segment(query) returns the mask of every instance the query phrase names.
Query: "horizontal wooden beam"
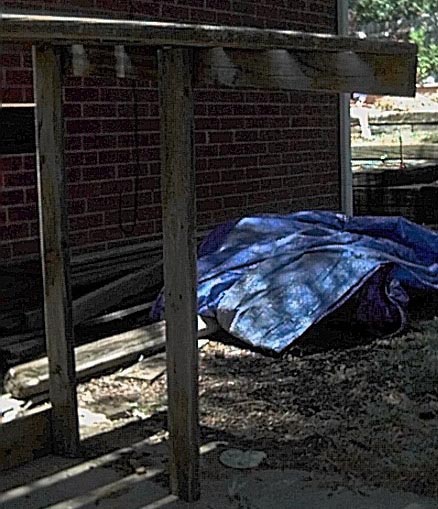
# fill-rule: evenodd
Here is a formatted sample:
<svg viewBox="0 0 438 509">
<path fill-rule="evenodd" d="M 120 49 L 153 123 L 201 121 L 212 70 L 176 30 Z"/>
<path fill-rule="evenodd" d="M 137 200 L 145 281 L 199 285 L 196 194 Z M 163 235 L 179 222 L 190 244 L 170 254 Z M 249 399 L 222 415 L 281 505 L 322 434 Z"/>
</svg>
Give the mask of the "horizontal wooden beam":
<svg viewBox="0 0 438 509">
<path fill-rule="evenodd" d="M 0 42 L 22 41 L 37 42 L 50 42 L 64 44 L 94 42 L 99 44 L 106 43 L 135 44 L 157 46 L 223 47 L 261 50 L 262 49 L 288 49 L 308 51 L 358 51 L 362 53 L 409 54 L 416 55 L 416 45 L 385 40 L 367 39 L 327 34 L 306 33 L 297 31 L 252 28 L 151 21 L 115 20 L 104 18 L 94 18 L 3 12 L 0 18 Z"/>
<path fill-rule="evenodd" d="M 205 50 L 198 50 L 196 54 L 195 84 L 199 86 L 213 86 L 231 88 L 247 88 L 283 90 L 314 90 L 332 92 L 349 92 L 353 91 L 361 93 L 411 96 L 415 96 L 415 80 L 416 58 L 414 54 L 387 54 L 357 53 L 349 51 L 340 51 L 336 52 L 321 50 L 316 52 L 279 50 L 272 50 L 257 52 L 245 50 L 216 48 Z"/>
<path fill-rule="evenodd" d="M 382 159 L 395 160 L 400 160 L 402 152 L 403 159 L 408 159 L 431 160 L 438 161 L 438 144 L 419 144 L 417 145 L 403 145 L 401 151 L 399 145 L 360 145 L 352 146 L 352 160 L 378 160 Z"/>
<path fill-rule="evenodd" d="M 165 322 L 163 321 L 96 341 L 75 348 L 76 369 L 76 378 L 79 383 L 91 378 L 134 363 L 143 355 L 150 356 L 158 352 L 164 351 L 166 345 L 165 328 Z M 11 368 L 5 376 L 4 386 L 6 391 L 16 398 L 29 398 L 48 392 L 49 384 L 48 358 L 44 357 Z M 197 334 L 199 338 L 205 337 L 218 331 L 218 325 L 211 320 L 198 317 Z"/>
</svg>

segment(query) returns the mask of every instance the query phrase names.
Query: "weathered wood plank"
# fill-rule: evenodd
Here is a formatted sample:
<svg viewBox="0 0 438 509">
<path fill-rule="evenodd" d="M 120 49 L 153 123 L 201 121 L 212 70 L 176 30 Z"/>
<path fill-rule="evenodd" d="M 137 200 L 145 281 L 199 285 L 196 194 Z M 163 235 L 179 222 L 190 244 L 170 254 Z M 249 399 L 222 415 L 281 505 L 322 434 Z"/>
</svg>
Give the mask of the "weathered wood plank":
<svg viewBox="0 0 438 509">
<path fill-rule="evenodd" d="M 136 329 L 75 348 L 75 354 L 77 370 L 76 375 L 78 381 L 82 381 L 109 371 L 136 361 L 143 354 L 151 354 L 165 348 L 165 325 L 163 321 L 153 325 Z M 4 386 L 14 397 L 27 398 L 49 391 L 48 357 L 44 357 L 12 368 L 8 372 L 5 378 Z"/>
<path fill-rule="evenodd" d="M 386 94 L 415 96 L 415 78 L 416 60 L 415 55 L 358 54 L 353 52 L 343 51 L 335 53 L 323 50 L 315 52 L 301 51 L 273 50 L 258 52 L 219 48 L 205 50 L 197 50 L 195 57 L 196 86 L 212 86 L 232 88 L 244 88 L 294 90 L 318 90 L 330 92 L 360 92 L 374 94 Z"/>
<path fill-rule="evenodd" d="M 90 18 L 59 15 L 44 15 L 14 12 L 9 12 L 5 9 L 0 19 L 0 41 L 49 41 L 68 44 L 89 42 L 138 44 L 156 46 L 186 46 L 208 48 L 221 47 L 251 49 L 289 49 L 309 51 L 351 51 L 363 53 L 380 54 L 416 55 L 417 48 L 412 44 L 371 38 L 363 39 L 352 37 L 310 33 L 288 30 L 263 29 L 248 27 L 215 26 L 203 24 L 174 23 L 170 22 L 127 20 L 117 20 L 106 18 Z"/>
<path fill-rule="evenodd" d="M 70 280 L 70 258 L 68 236 L 66 189 L 64 161 L 64 136 L 62 108 L 62 72 L 59 54 L 53 47 L 33 46 L 34 88 L 36 104 L 37 174 L 41 253 L 43 277 L 45 329 L 50 375 L 49 389 L 52 406 L 52 443 L 54 452 L 68 456 L 77 455 L 79 448 L 79 431 L 76 389 L 73 336 L 72 303 Z"/>
<path fill-rule="evenodd" d="M 163 216 L 165 308 L 167 343 L 168 407 L 168 422 L 170 437 L 170 476 L 172 493 L 187 501 L 193 501 L 199 499 L 199 445 L 198 402 L 198 354 L 196 340 L 197 287 L 196 268 L 195 215 L 194 120 L 192 82 L 192 51 L 185 49 L 162 49 L 159 54 L 160 70 L 161 146 Z"/>
<path fill-rule="evenodd" d="M 129 297 L 136 296 L 156 285 L 160 283 L 162 279 L 162 261 L 155 262 L 152 266 L 131 272 L 94 290 L 75 299 L 72 304 L 73 320 L 74 325 L 80 324 L 87 320 L 97 316 L 110 308 L 120 304 Z M 37 329 L 42 328 L 43 323 L 41 310 L 37 309 L 24 313 L 27 327 L 31 329 Z"/>
<path fill-rule="evenodd" d="M 86 380 L 135 363 L 141 355 L 148 356 L 164 350 L 166 345 L 165 322 L 163 321 L 151 325 L 135 329 L 131 331 L 106 338 L 84 345 L 75 348 L 75 356 L 77 369 L 76 374 L 78 382 L 82 382 Z M 11 368 L 5 376 L 4 384 L 5 390 L 18 399 L 27 399 L 47 392 L 49 388 L 48 359 L 45 357 Z M 201 338 L 218 331 L 216 323 L 199 318 L 196 336 Z"/>
<path fill-rule="evenodd" d="M 338 96 L 338 104 L 339 108 L 338 112 L 339 118 L 338 124 L 339 134 L 338 155 L 339 159 L 340 179 L 340 197 L 341 211 L 348 216 L 353 216 L 353 189 L 352 176 L 351 153 L 351 134 L 350 111 L 350 93 L 340 93 Z M 336 9 L 337 34 L 342 36 L 347 35 L 349 31 L 348 10 L 348 1 L 344 0 L 336 0 Z"/>
<path fill-rule="evenodd" d="M 39 457 L 49 454 L 51 451 L 51 442 L 50 417 L 51 411 L 50 407 L 45 407 L 28 411 L 27 415 L 0 425 L 0 470 L 6 470 L 33 460 Z"/>
<path fill-rule="evenodd" d="M 85 320 L 92 317 L 105 310 L 120 303 L 124 299 L 133 295 L 137 295 L 148 288 L 159 283 L 161 278 L 162 261 L 161 260 L 150 267 L 130 273 L 81 297 L 74 301 L 73 308 L 73 320 L 75 324 L 80 323 Z"/>
<path fill-rule="evenodd" d="M 352 160 L 378 160 L 382 158 L 389 159 L 400 160 L 400 156 L 401 154 L 399 145 L 354 145 L 352 148 Z M 403 145 L 402 149 L 403 159 L 413 159 L 438 160 L 438 144 L 426 144 L 424 145 Z"/>
</svg>

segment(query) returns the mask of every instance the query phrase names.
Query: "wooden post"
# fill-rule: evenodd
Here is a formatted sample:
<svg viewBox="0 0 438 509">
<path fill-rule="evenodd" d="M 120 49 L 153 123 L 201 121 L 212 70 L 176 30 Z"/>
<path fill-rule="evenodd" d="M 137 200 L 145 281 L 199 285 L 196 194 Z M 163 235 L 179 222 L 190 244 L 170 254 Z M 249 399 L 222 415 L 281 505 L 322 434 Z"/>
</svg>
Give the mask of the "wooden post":
<svg viewBox="0 0 438 509">
<path fill-rule="evenodd" d="M 66 188 L 64 161 L 64 145 L 62 103 L 62 74 L 60 56 L 57 50 L 51 46 L 33 46 L 34 86 L 36 109 L 37 171 L 41 254 L 43 271 L 45 332 L 49 362 L 49 393 L 52 406 L 51 419 L 53 452 L 65 456 L 76 456 L 79 450 L 79 434 L 75 371 L 72 312 L 72 302 L 70 282 L 70 259 L 68 235 Z"/>
<path fill-rule="evenodd" d="M 340 178 L 340 203 L 342 212 L 348 216 L 353 216 L 353 180 L 351 158 L 351 137 L 350 114 L 350 93 L 341 93 L 338 95 L 339 115 L 339 156 Z M 337 34 L 343 36 L 348 36 L 348 0 L 337 0 Z"/>
<path fill-rule="evenodd" d="M 198 374 L 197 327 L 195 216 L 195 190 L 193 106 L 192 83 L 192 51 L 187 49 L 165 48 L 160 51 L 160 67 L 161 145 L 163 209 L 165 312 L 167 331 L 168 422 L 170 437 L 170 476 L 172 493 L 187 501 L 193 501 L 199 498 Z"/>
</svg>

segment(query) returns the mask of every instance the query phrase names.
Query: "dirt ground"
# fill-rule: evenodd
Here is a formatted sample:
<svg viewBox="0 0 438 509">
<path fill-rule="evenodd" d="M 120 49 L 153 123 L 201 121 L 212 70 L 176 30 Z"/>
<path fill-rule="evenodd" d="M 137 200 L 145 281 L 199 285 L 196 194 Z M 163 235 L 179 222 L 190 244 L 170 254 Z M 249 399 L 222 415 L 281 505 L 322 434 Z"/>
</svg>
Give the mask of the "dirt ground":
<svg viewBox="0 0 438 509">
<path fill-rule="evenodd" d="M 316 332 L 316 337 L 281 358 L 270 358 L 238 347 L 211 341 L 200 353 L 200 408 L 202 441 L 218 440 L 226 442 L 223 447 L 263 450 L 268 456 L 262 467 L 269 469 L 296 469 L 314 472 L 318 475 L 341 477 L 345 486 L 358 490 L 364 485 L 402 491 L 438 498 L 437 472 L 438 468 L 438 318 L 430 320 L 417 320 L 401 335 L 383 339 L 335 337 L 323 328 Z M 106 415 L 108 420 L 81 429 L 84 437 L 156 414 L 165 420 L 166 388 L 165 375 L 152 383 L 132 378 L 122 378 L 116 373 L 80 385 L 78 391 L 80 406 Z"/>
</svg>

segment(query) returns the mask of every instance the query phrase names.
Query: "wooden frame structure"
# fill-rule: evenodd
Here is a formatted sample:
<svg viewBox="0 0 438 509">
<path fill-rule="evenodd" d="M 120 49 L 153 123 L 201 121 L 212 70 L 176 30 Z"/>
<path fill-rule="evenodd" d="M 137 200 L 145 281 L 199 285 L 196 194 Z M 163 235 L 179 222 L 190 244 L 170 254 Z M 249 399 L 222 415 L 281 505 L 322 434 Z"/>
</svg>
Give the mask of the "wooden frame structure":
<svg viewBox="0 0 438 509">
<path fill-rule="evenodd" d="M 40 442 L 42 452 L 51 443 L 54 452 L 63 455 L 77 455 L 80 443 L 79 439 L 73 342 L 73 329 L 68 232 L 65 202 L 65 188 L 63 120 L 61 103 L 63 74 L 61 54 L 64 47 L 74 45 L 141 45 L 157 47 L 161 113 L 164 262 L 166 302 L 171 491 L 188 502 L 199 498 L 198 374 L 196 306 L 195 196 L 193 137 L 193 86 L 241 87 L 289 90 L 322 90 L 336 93 L 353 91 L 413 96 L 415 91 L 416 47 L 410 44 L 290 31 L 155 22 L 9 13 L 0 16 L 0 42 L 33 42 L 34 80 L 36 115 L 38 193 L 41 247 L 44 280 L 45 328 L 50 373 L 49 388 L 51 408 L 37 415 L 44 433 Z M 0 427 L 0 434 L 3 444 L 15 437 L 21 421 Z"/>
</svg>

